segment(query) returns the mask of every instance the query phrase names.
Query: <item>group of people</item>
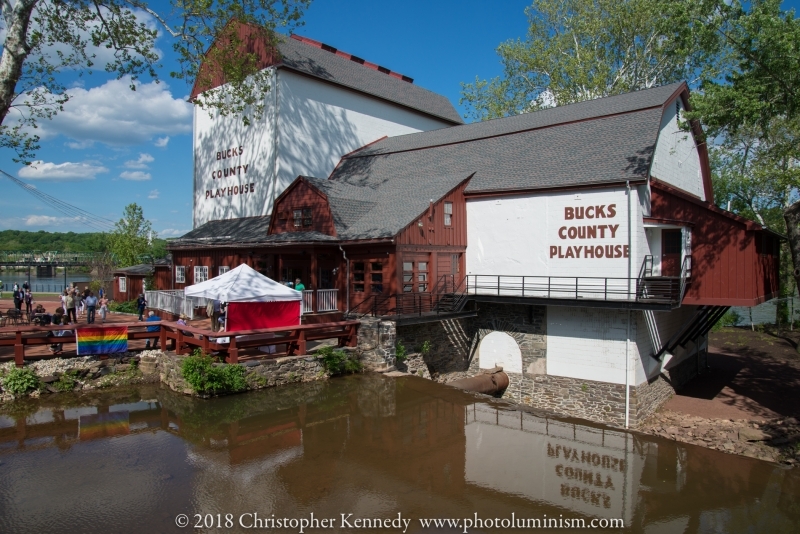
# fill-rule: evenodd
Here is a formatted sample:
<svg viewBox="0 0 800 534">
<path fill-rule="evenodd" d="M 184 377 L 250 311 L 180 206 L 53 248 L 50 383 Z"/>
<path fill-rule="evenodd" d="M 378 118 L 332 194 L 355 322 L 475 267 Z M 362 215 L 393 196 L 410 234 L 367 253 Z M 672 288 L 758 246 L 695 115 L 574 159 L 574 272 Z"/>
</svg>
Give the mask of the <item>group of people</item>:
<svg viewBox="0 0 800 534">
<path fill-rule="evenodd" d="M 26 313 L 30 316 L 33 302 L 33 296 L 30 288 L 27 282 L 26 282 L 21 286 L 15 282 L 12 294 L 15 308 L 21 313 L 22 311 L 22 305 L 25 304 L 26 308 Z"/>
<path fill-rule="evenodd" d="M 63 292 L 61 296 L 62 307 L 65 311 L 65 315 L 74 323 L 78 323 L 78 317 L 86 316 L 87 324 L 94 324 L 96 320 L 96 316 L 98 311 L 103 324 L 107 317 L 109 301 L 101 287 L 99 293 L 99 299 L 87 285 L 82 293 L 76 288 L 69 289 Z"/>
</svg>

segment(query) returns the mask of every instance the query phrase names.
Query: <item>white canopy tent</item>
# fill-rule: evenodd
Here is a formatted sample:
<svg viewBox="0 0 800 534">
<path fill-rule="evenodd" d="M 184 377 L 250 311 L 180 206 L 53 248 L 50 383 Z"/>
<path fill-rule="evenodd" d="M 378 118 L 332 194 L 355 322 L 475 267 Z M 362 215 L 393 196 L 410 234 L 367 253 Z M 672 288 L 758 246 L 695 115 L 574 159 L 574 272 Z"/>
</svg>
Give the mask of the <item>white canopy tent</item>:
<svg viewBox="0 0 800 534">
<path fill-rule="evenodd" d="M 301 312 L 302 292 L 287 287 L 259 273 L 244 263 L 224 274 L 204 282 L 186 287 L 185 292 L 186 296 L 197 297 L 229 303 L 226 318 L 226 329 L 230 331 L 251 329 L 270 328 L 299 325 L 301 321 Z"/>
<path fill-rule="evenodd" d="M 221 275 L 203 282 L 185 287 L 186 296 L 214 299 L 224 302 L 267 302 L 298 301 L 302 300 L 302 292 L 287 287 L 259 273 L 247 265 L 243 264 Z"/>
</svg>

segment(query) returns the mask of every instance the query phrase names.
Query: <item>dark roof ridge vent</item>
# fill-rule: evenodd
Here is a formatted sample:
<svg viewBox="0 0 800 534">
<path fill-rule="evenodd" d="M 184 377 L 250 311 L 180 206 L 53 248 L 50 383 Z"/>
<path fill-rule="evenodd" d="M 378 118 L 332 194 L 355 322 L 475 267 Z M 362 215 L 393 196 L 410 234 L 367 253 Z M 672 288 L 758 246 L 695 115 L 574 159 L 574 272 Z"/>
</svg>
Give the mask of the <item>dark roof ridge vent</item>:
<svg viewBox="0 0 800 534">
<path fill-rule="evenodd" d="M 366 61 L 361 58 L 340 50 L 334 47 L 318 41 L 292 33 L 291 38 L 306 44 L 326 51 L 349 60 L 353 61 L 373 70 L 379 71 L 392 77 L 409 83 L 413 83 L 413 78 L 401 74 L 393 71 L 385 67 Z"/>
</svg>

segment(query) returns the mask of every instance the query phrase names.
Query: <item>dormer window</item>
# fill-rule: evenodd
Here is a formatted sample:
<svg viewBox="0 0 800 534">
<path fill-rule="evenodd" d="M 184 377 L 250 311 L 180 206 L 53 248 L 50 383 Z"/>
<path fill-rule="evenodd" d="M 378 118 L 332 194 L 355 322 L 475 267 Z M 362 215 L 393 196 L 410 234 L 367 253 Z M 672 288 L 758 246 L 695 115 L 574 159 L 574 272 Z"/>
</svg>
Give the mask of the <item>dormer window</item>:
<svg viewBox="0 0 800 534">
<path fill-rule="evenodd" d="M 293 224 L 295 228 L 308 228 L 312 226 L 313 222 L 313 208 L 298 208 L 293 210 Z"/>
</svg>

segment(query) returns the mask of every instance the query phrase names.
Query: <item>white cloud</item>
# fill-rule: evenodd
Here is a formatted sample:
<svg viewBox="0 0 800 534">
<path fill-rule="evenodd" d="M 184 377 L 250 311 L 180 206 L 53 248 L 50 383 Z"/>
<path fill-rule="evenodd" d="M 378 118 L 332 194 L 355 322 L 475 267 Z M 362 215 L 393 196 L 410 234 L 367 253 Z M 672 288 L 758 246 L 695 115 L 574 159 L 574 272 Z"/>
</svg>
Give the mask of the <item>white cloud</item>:
<svg viewBox="0 0 800 534">
<path fill-rule="evenodd" d="M 140 153 L 138 160 L 132 160 L 126 161 L 124 165 L 129 168 L 142 169 L 147 168 L 147 164 L 153 162 L 154 158 L 150 154 L 144 153 Z"/>
<path fill-rule="evenodd" d="M 167 136 L 162 138 L 157 138 L 154 144 L 156 147 L 163 148 L 167 146 L 171 137 Z"/>
<path fill-rule="evenodd" d="M 87 162 L 79 163 L 66 162 L 59 164 L 49 162 L 35 161 L 29 166 L 21 168 L 18 172 L 18 177 L 35 180 L 67 181 L 86 180 L 91 180 L 95 179 L 97 174 L 108 172 L 107 168 L 100 165 L 95 165 Z"/>
<path fill-rule="evenodd" d="M 158 232 L 159 237 L 175 237 L 180 236 L 185 234 L 190 230 L 186 229 L 177 229 L 167 228 L 169 229 L 164 229 Z"/>
<path fill-rule="evenodd" d="M 30 215 L 24 218 L 24 224 L 27 226 L 51 226 L 67 224 L 79 222 L 79 219 L 70 217 L 57 217 L 41 215 Z"/>
<path fill-rule="evenodd" d="M 64 144 L 68 147 L 72 149 L 79 150 L 90 148 L 94 145 L 94 141 L 90 140 L 86 140 L 82 141 L 77 141 L 79 142 L 71 141 Z"/>
<path fill-rule="evenodd" d="M 64 105 L 64 109 L 50 120 L 40 122 L 35 133 L 45 140 L 60 134 L 80 143 L 99 142 L 110 145 L 127 146 L 148 142 L 155 137 L 167 134 L 189 134 L 192 127 L 192 105 L 179 98 L 173 98 L 166 83 L 137 84 L 135 92 L 129 88 L 131 81 L 129 77 L 118 80 L 110 80 L 100 86 L 88 89 L 78 87 L 69 89 L 70 100 Z"/>
<path fill-rule="evenodd" d="M 151 179 L 151 174 L 146 172 L 138 171 L 125 171 L 120 174 L 120 178 L 124 180 L 133 181 L 146 181 Z"/>
<path fill-rule="evenodd" d="M 158 199 L 160 193 L 157 188 L 153 190 L 152 189 L 148 195 L 148 199 Z"/>
</svg>

